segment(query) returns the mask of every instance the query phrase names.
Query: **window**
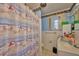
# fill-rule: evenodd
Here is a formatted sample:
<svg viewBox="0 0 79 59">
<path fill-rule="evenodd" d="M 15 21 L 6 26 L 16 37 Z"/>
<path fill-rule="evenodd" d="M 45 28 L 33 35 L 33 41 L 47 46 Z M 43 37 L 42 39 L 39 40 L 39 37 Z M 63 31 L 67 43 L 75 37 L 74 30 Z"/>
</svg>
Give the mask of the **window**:
<svg viewBox="0 0 79 59">
<path fill-rule="evenodd" d="M 51 17 L 50 18 L 50 19 L 47 17 L 42 18 L 42 31 L 50 31 L 59 30 L 60 28 L 60 21 L 58 16 L 53 16 Z"/>
<path fill-rule="evenodd" d="M 65 16 L 65 20 L 69 21 L 67 22 L 71 24 L 74 23 L 74 19 L 75 19 L 74 15 L 70 14 L 71 13 L 66 13 Z"/>
<path fill-rule="evenodd" d="M 54 20 L 54 28 L 57 29 L 60 27 L 58 26 L 59 24 L 58 20 Z"/>
<path fill-rule="evenodd" d="M 58 30 L 60 25 L 59 21 L 59 17 L 57 16 L 53 16 L 51 20 L 51 30 Z"/>
</svg>

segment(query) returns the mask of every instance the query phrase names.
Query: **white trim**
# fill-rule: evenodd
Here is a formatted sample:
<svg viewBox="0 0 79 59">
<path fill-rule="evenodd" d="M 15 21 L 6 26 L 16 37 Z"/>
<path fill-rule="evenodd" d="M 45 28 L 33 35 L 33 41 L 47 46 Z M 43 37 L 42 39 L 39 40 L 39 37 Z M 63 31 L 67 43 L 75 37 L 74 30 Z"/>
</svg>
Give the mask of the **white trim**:
<svg viewBox="0 0 79 59">
<path fill-rule="evenodd" d="M 40 22 L 40 55 L 42 55 L 42 34 L 41 30 L 42 32 L 41 25 L 41 18 L 39 24 Z"/>
</svg>

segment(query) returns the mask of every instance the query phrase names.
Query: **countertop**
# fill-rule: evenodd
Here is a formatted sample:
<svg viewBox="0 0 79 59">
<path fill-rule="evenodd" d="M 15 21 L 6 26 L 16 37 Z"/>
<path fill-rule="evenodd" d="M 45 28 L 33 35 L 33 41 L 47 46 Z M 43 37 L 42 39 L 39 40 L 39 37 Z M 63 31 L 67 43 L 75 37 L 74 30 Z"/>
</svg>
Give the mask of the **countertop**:
<svg viewBox="0 0 79 59">
<path fill-rule="evenodd" d="M 67 42 L 64 41 L 60 39 L 59 38 L 57 44 L 58 42 L 57 47 L 58 45 L 58 51 L 62 51 L 74 54 L 79 55 L 79 48 L 77 48 L 71 45 Z"/>
</svg>

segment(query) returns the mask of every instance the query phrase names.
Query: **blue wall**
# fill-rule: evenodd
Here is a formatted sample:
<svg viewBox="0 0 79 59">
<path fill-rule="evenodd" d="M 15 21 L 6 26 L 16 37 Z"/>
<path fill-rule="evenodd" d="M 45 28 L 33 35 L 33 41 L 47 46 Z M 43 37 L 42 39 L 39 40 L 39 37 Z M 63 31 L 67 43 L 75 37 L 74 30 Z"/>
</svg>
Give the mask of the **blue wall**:
<svg viewBox="0 0 79 59">
<path fill-rule="evenodd" d="M 48 27 L 49 29 L 48 24 L 48 18 L 46 17 L 44 18 L 42 18 L 42 31 L 48 31 Z"/>
</svg>

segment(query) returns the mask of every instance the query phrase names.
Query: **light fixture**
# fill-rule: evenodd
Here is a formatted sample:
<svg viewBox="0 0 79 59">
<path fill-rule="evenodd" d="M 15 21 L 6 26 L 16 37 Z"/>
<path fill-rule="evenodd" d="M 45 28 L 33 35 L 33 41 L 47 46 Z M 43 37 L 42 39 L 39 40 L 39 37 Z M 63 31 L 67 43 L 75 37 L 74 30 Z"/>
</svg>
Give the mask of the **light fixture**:
<svg viewBox="0 0 79 59">
<path fill-rule="evenodd" d="M 40 3 L 40 7 L 46 7 L 47 4 L 45 3 Z"/>
</svg>

